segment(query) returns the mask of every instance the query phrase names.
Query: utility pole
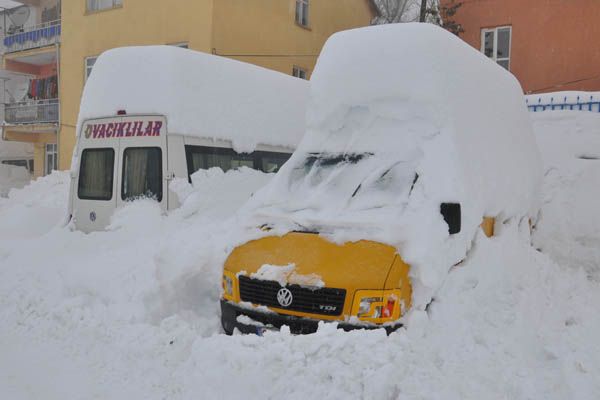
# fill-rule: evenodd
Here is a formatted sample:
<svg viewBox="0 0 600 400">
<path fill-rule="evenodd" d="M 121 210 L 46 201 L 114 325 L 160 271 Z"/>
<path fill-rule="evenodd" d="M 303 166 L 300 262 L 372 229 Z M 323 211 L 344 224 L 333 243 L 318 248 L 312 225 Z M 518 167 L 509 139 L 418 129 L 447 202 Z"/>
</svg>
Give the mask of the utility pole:
<svg viewBox="0 0 600 400">
<path fill-rule="evenodd" d="M 420 13 L 419 22 L 425 22 L 426 20 L 427 2 L 427 0 L 421 0 Z"/>
</svg>

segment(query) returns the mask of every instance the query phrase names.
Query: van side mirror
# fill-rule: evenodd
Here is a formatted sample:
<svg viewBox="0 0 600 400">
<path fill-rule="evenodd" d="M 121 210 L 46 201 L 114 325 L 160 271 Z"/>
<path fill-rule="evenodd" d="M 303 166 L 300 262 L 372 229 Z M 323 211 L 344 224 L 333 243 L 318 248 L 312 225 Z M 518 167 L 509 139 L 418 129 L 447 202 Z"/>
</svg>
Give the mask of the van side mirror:
<svg viewBox="0 0 600 400">
<path fill-rule="evenodd" d="M 455 234 L 460 232 L 461 228 L 461 207 L 459 203 L 442 203 L 440 206 L 440 212 L 448 226 L 449 234 Z"/>
</svg>

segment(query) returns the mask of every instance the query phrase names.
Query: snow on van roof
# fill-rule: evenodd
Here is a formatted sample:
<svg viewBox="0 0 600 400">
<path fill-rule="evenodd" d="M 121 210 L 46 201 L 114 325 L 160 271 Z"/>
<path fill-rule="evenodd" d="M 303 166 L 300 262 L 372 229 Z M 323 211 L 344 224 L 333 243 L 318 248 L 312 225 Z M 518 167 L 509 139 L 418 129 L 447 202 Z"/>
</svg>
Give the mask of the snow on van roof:
<svg viewBox="0 0 600 400">
<path fill-rule="evenodd" d="M 295 147 L 304 133 L 306 104 L 309 85 L 307 81 L 249 64 L 217 56 L 171 46 L 147 46 L 118 48 L 107 51 L 99 57 L 87 82 L 83 93 L 78 121 L 78 128 L 85 119 L 115 115 L 118 110 L 126 110 L 128 114 L 143 114 L 154 113 L 166 116 L 170 133 L 226 140 L 231 140 L 235 150 L 242 152 L 251 152 L 257 144 Z"/>
<path fill-rule="evenodd" d="M 390 24 L 335 33 L 325 44 L 312 75 L 306 134 L 294 154 L 269 185 L 251 199 L 245 211 L 266 222 L 288 219 L 310 230 L 318 231 L 339 242 L 366 239 L 376 240 L 396 246 L 410 266 L 416 286 L 414 303 L 423 306 L 430 298 L 418 287 L 426 287 L 434 291 L 447 275 L 448 268 L 464 258 L 484 216 L 526 221 L 538 211 L 541 179 L 540 159 L 520 84 L 511 74 L 455 36 L 431 24 Z M 460 203 L 462 230 L 452 236 L 440 212 L 441 203 Z M 291 226 L 274 229 L 278 233 Z"/>
</svg>

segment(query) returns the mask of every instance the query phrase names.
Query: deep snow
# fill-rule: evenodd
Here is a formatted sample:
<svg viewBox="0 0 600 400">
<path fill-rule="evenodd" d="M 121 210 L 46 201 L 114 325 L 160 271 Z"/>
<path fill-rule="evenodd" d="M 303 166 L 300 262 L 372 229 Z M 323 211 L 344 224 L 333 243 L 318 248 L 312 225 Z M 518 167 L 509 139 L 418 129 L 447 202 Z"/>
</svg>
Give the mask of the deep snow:
<svg viewBox="0 0 600 400">
<path fill-rule="evenodd" d="M 406 327 L 388 337 L 381 331 L 343 333 L 326 324 L 315 335 L 293 336 L 286 333 L 268 333 L 263 337 L 222 335 L 218 318 L 219 270 L 237 217 L 227 218 L 256 189 L 271 178 L 255 171 L 207 172 L 195 175 L 192 189 L 179 181 L 178 193 L 185 197 L 183 207 L 166 217 L 149 201 L 134 202 L 116 214 L 110 231 L 86 235 L 61 226 L 68 190 L 68 173 L 55 173 L 0 201 L 0 394 L 7 399 L 124 398 L 166 399 L 217 398 L 304 398 L 550 399 L 595 399 L 600 397 L 600 323 L 596 314 L 600 298 L 599 283 L 591 277 L 589 266 L 597 266 L 598 231 L 581 219 L 572 220 L 564 199 L 576 199 L 577 215 L 595 217 L 597 208 L 590 196 L 598 197 L 597 161 L 572 159 L 572 149 L 579 140 L 588 154 L 600 149 L 582 114 L 568 116 L 545 112 L 535 124 L 545 166 L 554 165 L 544 182 L 545 205 L 533 241 L 541 253 L 529 246 L 528 228 L 513 219 L 497 227 L 498 236 L 490 239 L 479 233 L 466 262 L 451 270 L 428 312 L 413 312 Z M 580 128 L 565 131 L 554 123 L 570 119 Z M 208 187 L 223 196 L 202 196 Z"/>
</svg>

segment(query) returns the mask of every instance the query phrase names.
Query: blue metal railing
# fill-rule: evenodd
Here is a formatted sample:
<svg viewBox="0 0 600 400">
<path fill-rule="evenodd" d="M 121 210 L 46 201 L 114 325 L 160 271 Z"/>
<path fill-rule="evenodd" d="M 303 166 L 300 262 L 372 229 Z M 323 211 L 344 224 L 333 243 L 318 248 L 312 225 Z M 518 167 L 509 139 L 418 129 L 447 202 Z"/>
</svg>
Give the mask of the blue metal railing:
<svg viewBox="0 0 600 400">
<path fill-rule="evenodd" d="M 526 98 L 526 103 L 529 111 L 536 112 L 555 110 L 572 110 L 594 112 L 600 112 L 600 98 L 590 95 L 588 100 L 587 96 L 584 98 L 578 95 L 574 101 L 566 96 L 560 98 L 550 97 L 550 101 L 548 104 L 547 96 L 538 98 L 536 102 L 531 102 L 532 97 L 531 95 Z"/>
<path fill-rule="evenodd" d="M 26 27 L 23 31 L 8 35 L 3 38 L 4 52 L 8 53 L 46 46 L 59 42 L 61 31 L 61 26 L 60 19 L 56 21 L 52 21 L 30 27 Z"/>
</svg>

